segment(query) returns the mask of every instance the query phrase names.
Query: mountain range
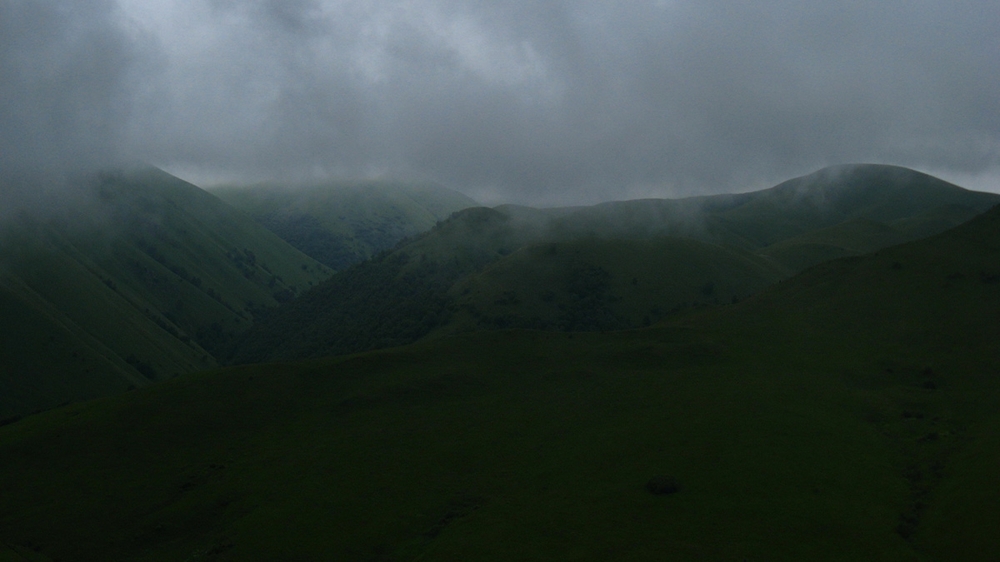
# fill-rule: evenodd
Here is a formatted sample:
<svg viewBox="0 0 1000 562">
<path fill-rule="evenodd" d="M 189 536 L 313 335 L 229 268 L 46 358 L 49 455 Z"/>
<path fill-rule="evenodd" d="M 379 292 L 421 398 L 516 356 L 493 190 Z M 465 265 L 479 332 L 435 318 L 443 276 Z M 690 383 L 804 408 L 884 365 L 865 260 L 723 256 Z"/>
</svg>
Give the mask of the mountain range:
<svg viewBox="0 0 1000 562">
<path fill-rule="evenodd" d="M 530 560 L 569 559 L 690 560 L 994 560 L 1000 503 L 994 482 L 1000 455 L 1000 349 L 995 344 L 1000 307 L 1000 212 L 994 196 L 969 192 L 908 170 L 869 166 L 822 172 L 757 193 L 675 202 L 622 203 L 582 209 L 469 208 L 411 241 L 337 274 L 264 317 L 322 342 L 321 318 L 351 321 L 351 312 L 407 289 L 412 293 L 369 311 L 369 316 L 396 319 L 398 332 L 371 321 L 379 339 L 363 342 L 372 348 L 413 337 L 415 344 L 341 356 L 213 369 L 99 400 L 72 404 L 0 426 L 0 560 L 313 560 Z M 557 323 L 576 296 L 633 323 L 648 305 L 693 284 L 695 292 L 674 299 L 692 301 L 644 327 L 603 331 L 594 315 L 586 329 Z M 553 328 L 479 329 L 470 306 L 496 293 L 529 322 L 541 304 L 528 300 L 527 291 L 552 291 Z M 313 356 L 323 351 L 277 339 L 276 355 Z M 725 280 L 777 278 L 758 289 Z M 304 301 L 319 309 L 296 329 Z M 679 289 L 656 280 L 677 271 Z M 366 285 L 368 293 L 324 301 Z M 427 310 L 441 314 L 420 328 Z"/>
<path fill-rule="evenodd" d="M 281 308 L 243 334 L 227 360 L 240 363 L 319 357 L 410 343 L 424 337 L 474 330 L 509 328 L 550 329 L 570 331 L 613 330 L 649 325 L 685 308 L 735 302 L 801 270 L 830 259 L 861 254 L 942 231 L 960 224 L 1000 202 L 999 195 L 969 191 L 913 170 L 880 164 L 833 167 L 760 191 L 733 195 L 614 202 L 583 208 L 544 209 L 510 206 L 465 209 L 422 235 L 337 274 Z"/>
</svg>

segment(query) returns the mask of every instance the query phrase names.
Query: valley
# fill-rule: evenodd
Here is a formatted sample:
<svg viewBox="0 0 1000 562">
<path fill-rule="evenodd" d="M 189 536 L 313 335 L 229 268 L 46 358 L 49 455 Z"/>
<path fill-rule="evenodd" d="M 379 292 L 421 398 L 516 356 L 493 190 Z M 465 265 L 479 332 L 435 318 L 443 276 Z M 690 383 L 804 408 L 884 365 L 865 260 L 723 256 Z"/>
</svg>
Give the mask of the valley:
<svg viewBox="0 0 1000 562">
<path fill-rule="evenodd" d="M 11 310 L 0 315 L 6 351 L 0 385 L 0 416 L 22 414 L 64 403 L 119 392 L 218 364 L 215 357 L 235 335 L 245 330 L 262 310 L 292 298 L 330 275 L 328 269 L 200 189 L 156 169 L 141 169 L 86 179 L 77 205 L 58 212 L 27 214 L 5 223 L 0 244 L 0 291 Z"/>
<path fill-rule="evenodd" d="M 626 2 L 275 1 L 0 0 L 0 562 L 592 562 L 997 562 L 1000 556 L 1000 154 L 1000 2 L 699 2 L 695 0 Z"/>
<path fill-rule="evenodd" d="M 440 186 L 383 182 L 357 182 L 350 183 L 225 185 L 212 188 L 210 192 L 225 202 L 246 213 L 294 247 L 337 272 L 396 245 L 399 241 L 426 231 L 455 212 L 479 204 L 459 193 Z"/>
<path fill-rule="evenodd" d="M 240 312 L 255 323 L 232 338 L 231 356 L 212 354 L 211 361 L 243 363 L 177 376 L 7 422 L 0 434 L 0 560 L 300 560 L 617 559 L 640 560 L 991 560 L 1000 501 L 991 484 L 999 450 L 1000 352 L 994 343 L 1000 310 L 1000 210 L 997 195 L 970 192 L 902 168 L 862 167 L 816 173 L 761 192 L 687 200 L 649 200 L 571 209 L 471 208 L 335 274 L 289 248 L 297 297 L 261 312 L 249 306 Z M 59 321 L 65 303 L 32 301 L 12 292 L 11 305 L 53 312 L 48 316 L 25 312 L 25 337 L 43 338 L 60 325 L 67 335 L 47 342 L 54 351 L 85 337 Z M 178 246 L 162 243 L 164 260 L 202 276 L 220 275 L 181 261 Z M 51 380 L 73 381 L 65 354 L 50 366 Z M 255 265 L 275 271 L 278 257 L 254 249 Z M 96 351 L 84 358 L 101 373 Z"/>
<path fill-rule="evenodd" d="M 826 169 L 762 191 L 732 195 L 616 202 L 581 208 L 539 209 L 511 206 L 466 209 L 418 237 L 336 275 L 244 333 L 234 347 L 230 362 L 241 363 L 321 357 L 409 343 L 424 337 L 473 330 L 519 328 L 580 331 L 625 329 L 647 325 L 685 308 L 732 303 L 824 260 L 857 255 L 947 230 L 1000 202 L 998 195 L 968 191 L 929 176 L 898 167 L 869 165 Z"/>
</svg>

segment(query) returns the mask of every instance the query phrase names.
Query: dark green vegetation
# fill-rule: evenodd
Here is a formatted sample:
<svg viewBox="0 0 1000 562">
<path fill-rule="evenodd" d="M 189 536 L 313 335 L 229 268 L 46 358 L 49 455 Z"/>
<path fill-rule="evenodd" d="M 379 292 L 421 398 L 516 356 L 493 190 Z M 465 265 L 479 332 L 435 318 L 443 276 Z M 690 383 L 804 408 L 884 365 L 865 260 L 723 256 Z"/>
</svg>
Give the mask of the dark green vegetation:
<svg viewBox="0 0 1000 562">
<path fill-rule="evenodd" d="M 919 172 L 891 166 L 864 165 L 829 168 L 759 192 L 672 200 L 644 200 L 608 203 L 591 207 L 541 210 L 512 206 L 466 209 L 423 235 L 337 275 L 253 327 L 235 348 L 232 361 L 239 363 L 319 357 L 409 343 L 428 335 L 488 329 L 529 328 L 579 331 L 621 329 L 648 325 L 684 308 L 735 302 L 797 272 L 828 259 L 861 254 L 929 235 L 962 223 L 1000 201 L 1000 196 L 968 191 Z"/>
<path fill-rule="evenodd" d="M 0 227 L 0 345 L 0 418 L 141 386 L 176 375 L 215 366 L 215 356 L 263 310 L 291 298 L 329 276 L 330 271 L 213 196 L 157 169 L 107 174 L 81 183 L 64 208 L 7 218 Z"/>
<path fill-rule="evenodd" d="M 592 239 L 531 245 L 460 281 L 450 291 L 457 304 L 457 312 L 450 320 L 447 331 L 465 331 L 482 328 L 513 328 L 554 329 L 568 331 L 611 330 L 648 325 L 691 303 L 727 303 L 755 292 L 783 277 L 785 271 L 764 258 L 740 249 L 676 237 L 658 237 L 644 240 Z"/>
<path fill-rule="evenodd" d="M 478 205 L 475 201 L 457 192 L 435 185 L 418 185 L 377 182 L 359 183 L 330 183 L 298 186 L 266 184 L 212 188 L 212 192 L 228 203 L 242 210 L 297 249 L 335 270 L 340 270 L 369 258 L 380 251 L 393 247 L 401 240 L 427 230 L 456 211 Z"/>
<path fill-rule="evenodd" d="M 1000 502 L 994 474 L 1000 460 L 1000 348 L 996 344 L 1000 305 L 1000 208 L 962 226 L 922 241 L 821 264 L 734 305 L 688 309 L 651 328 L 607 333 L 493 331 L 438 338 L 397 349 L 302 363 L 246 366 L 186 376 L 130 393 L 51 411 L 0 427 L 0 547 L 39 560 L 542 560 L 996 560 Z M 458 263 L 486 255 L 469 251 Z"/>
<path fill-rule="evenodd" d="M 392 252 L 384 252 L 373 259 L 344 271 L 277 311 L 245 334 L 236 350 L 235 362 L 244 362 L 322 356 L 410 343 L 446 322 L 450 316 L 448 290 L 462 277 L 476 271 L 530 239 L 534 232 L 530 223 L 515 220 L 500 211 L 484 208 L 471 208 L 456 214 L 424 235 Z"/>
</svg>

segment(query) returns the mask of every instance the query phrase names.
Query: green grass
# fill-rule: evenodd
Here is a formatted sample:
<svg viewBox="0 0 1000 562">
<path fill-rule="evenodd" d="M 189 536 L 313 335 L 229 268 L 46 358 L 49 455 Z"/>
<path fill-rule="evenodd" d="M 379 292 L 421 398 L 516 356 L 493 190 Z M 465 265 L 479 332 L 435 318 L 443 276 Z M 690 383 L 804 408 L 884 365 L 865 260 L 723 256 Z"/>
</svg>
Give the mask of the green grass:
<svg viewBox="0 0 1000 562">
<path fill-rule="evenodd" d="M 474 272 L 523 244 L 534 234 L 529 223 L 489 208 L 471 208 L 462 211 L 394 251 L 381 253 L 374 258 L 335 275 L 326 282 L 279 309 L 264 322 L 254 325 L 236 345 L 232 362 L 245 363 L 334 355 L 413 342 L 446 322 L 450 315 L 448 291 L 459 279 Z"/>
<path fill-rule="evenodd" d="M 760 253 L 792 271 L 800 271 L 810 266 L 834 259 L 863 254 L 882 248 L 905 242 L 912 239 L 899 229 L 886 224 L 864 219 L 854 219 L 843 223 L 809 232 L 775 243 L 763 249 Z"/>
<path fill-rule="evenodd" d="M 755 250 L 814 231 L 851 221 L 866 220 L 891 226 L 902 221 L 901 229 L 913 239 L 930 235 L 960 224 L 1000 202 L 998 195 L 969 191 L 931 176 L 900 167 L 879 165 L 853 165 L 827 168 L 757 192 L 668 200 L 641 200 L 606 203 L 576 210 L 555 219 L 553 229 L 561 237 L 592 235 L 608 238 L 645 238 L 651 236 L 679 236 Z M 897 241 L 887 240 L 889 246 Z"/>
<path fill-rule="evenodd" d="M 0 397 L 0 418 L 158 380 L 216 365 L 215 358 L 235 335 L 245 330 L 259 313 L 327 278 L 330 271 L 208 193 L 156 169 L 107 174 L 78 187 L 78 202 L 70 209 L 8 219 L 0 232 L 0 286 L 9 305 L 0 312 L 8 353 L 1 385 L 10 390 Z M 73 361 L 62 359 L 62 350 L 73 350 Z M 56 340 L 62 342 L 55 353 L 50 352 Z"/>
<path fill-rule="evenodd" d="M 466 560 L 555 559 L 598 560 L 989 560 L 999 554 L 992 538 L 1000 524 L 994 482 L 1000 419 L 1000 352 L 994 342 L 1000 308 L 1000 209 L 966 225 L 933 238 L 817 266 L 738 304 L 688 311 L 649 329 L 605 333 L 487 332 L 440 338 L 396 349 L 302 363 L 256 365 L 191 375 L 115 397 L 61 408 L 0 428 L 0 541 L 56 559 L 175 560 Z M 670 475 L 681 485 L 679 493 L 657 497 L 644 490 L 648 479 Z"/>
<path fill-rule="evenodd" d="M 768 362 L 748 370 L 724 350 L 679 332 L 604 337 L 501 333 L 394 353 L 298 367 L 251 368 L 192 377 L 88 408 L 71 408 L 20 422 L 20 441 L 3 440 L 5 475 L 17 474 L 15 492 L 5 498 L 3 523 L 13 544 L 40 544 L 42 552 L 58 558 L 179 559 L 216 548 L 232 559 L 388 558 L 393 559 L 629 558 L 658 559 L 670 552 L 678 558 L 805 557 L 838 552 L 844 558 L 902 559 L 909 548 L 893 531 L 907 491 L 873 428 L 829 399 L 843 393 L 832 380 L 801 390 L 802 376 Z M 644 490 L 645 481 L 661 472 L 675 475 L 683 490 L 675 496 L 652 496 Z M 60 517 L 51 519 L 52 502 L 59 502 Z"/>
<path fill-rule="evenodd" d="M 255 325 L 233 349 L 233 363 L 320 357 L 409 343 L 429 335 L 478 329 L 523 328 L 567 330 L 606 330 L 647 325 L 683 307 L 732 302 L 808 267 L 830 259 L 858 255 L 946 230 L 1000 202 L 999 195 L 968 191 L 925 174 L 892 166 L 863 165 L 826 169 L 759 192 L 670 200 L 634 200 L 578 208 L 538 209 L 516 206 L 466 209 L 423 234 L 338 275 Z"/>
<path fill-rule="evenodd" d="M 805 176 L 787 181 L 770 189 L 754 193 L 745 203 L 717 213 L 718 225 L 724 225 L 728 236 L 738 236 L 758 247 L 767 246 L 816 229 L 829 227 L 852 220 L 867 220 L 890 225 L 900 221 L 910 221 L 911 239 L 936 233 L 961 223 L 997 204 L 996 195 L 969 191 L 931 176 L 900 167 L 880 165 L 847 165 L 827 168 Z M 888 240 L 886 245 L 895 244 L 896 240 Z"/>
<path fill-rule="evenodd" d="M 661 320 L 669 313 L 684 307 L 732 302 L 756 292 L 785 276 L 785 272 L 763 258 L 742 250 L 687 239 L 666 237 L 643 240 L 615 240 L 589 239 L 531 245 L 505 257 L 457 283 L 450 291 L 460 311 L 442 331 L 460 331 L 516 327 L 573 331 L 637 327 Z"/>
</svg>

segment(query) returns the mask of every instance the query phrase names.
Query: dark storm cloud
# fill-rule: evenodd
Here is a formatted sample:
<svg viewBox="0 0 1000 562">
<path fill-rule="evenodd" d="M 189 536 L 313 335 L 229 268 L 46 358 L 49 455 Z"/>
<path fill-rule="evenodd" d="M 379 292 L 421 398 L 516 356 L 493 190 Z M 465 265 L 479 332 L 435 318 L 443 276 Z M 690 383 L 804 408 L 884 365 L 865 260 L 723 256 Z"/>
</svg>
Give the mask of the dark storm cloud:
<svg viewBox="0 0 1000 562">
<path fill-rule="evenodd" d="M 76 40 L 56 40 L 51 48 L 31 44 L 35 24 L 23 21 L 3 37 L 4 78 L 12 67 L 16 85 L 10 92 L 30 109 L 15 121 L 25 142 L 14 160 L 30 159 L 53 138 L 62 139 L 48 153 L 84 158 L 90 151 L 137 155 L 197 179 L 384 175 L 436 180 L 485 198 L 542 201 L 590 200 L 762 187 L 824 165 L 856 161 L 879 161 L 975 176 L 1000 167 L 1000 38 L 1000 6 L 992 2 L 650 2 L 536 1 L 528 2 L 253 0 L 216 0 L 206 3 L 121 0 L 123 16 L 107 3 L 91 0 L 37 18 L 51 29 L 75 30 Z M 33 64 L 65 49 L 61 68 L 88 68 L 69 91 L 31 69 Z M 26 14 L 47 3 L 6 3 L 3 10 Z M 23 66 L 6 66 L 9 55 L 20 41 Z M 76 142 L 91 135 L 110 140 L 89 145 Z M 56 127 L 50 121 L 56 113 L 71 116 Z M 61 127 L 68 135 L 48 135 Z"/>
</svg>

